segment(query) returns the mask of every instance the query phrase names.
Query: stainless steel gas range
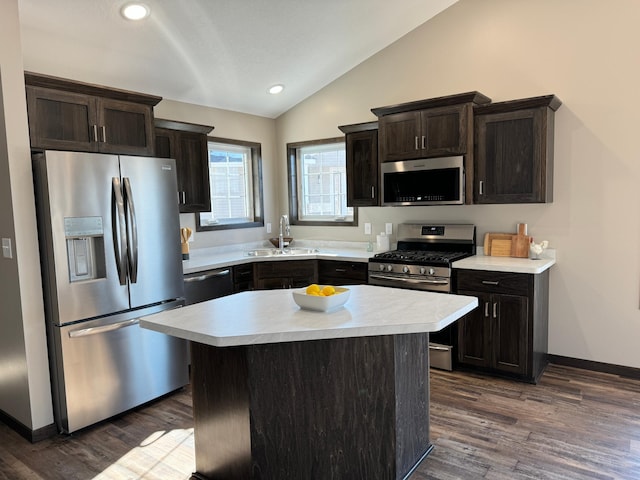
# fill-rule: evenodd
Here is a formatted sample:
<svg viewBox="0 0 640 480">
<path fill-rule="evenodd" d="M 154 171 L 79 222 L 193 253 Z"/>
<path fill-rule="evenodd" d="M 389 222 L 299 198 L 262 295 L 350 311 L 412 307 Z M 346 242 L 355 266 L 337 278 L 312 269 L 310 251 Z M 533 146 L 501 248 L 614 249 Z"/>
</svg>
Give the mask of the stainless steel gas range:
<svg viewBox="0 0 640 480">
<path fill-rule="evenodd" d="M 454 292 L 451 264 L 455 261 L 475 254 L 475 226 L 468 224 L 418 224 L 412 223 L 398 225 L 398 236 L 397 249 L 377 254 L 368 261 L 368 284 L 446 293 Z M 447 328 L 430 336 L 431 366 L 452 370 L 452 352 L 456 328 Z"/>
<path fill-rule="evenodd" d="M 369 284 L 449 293 L 453 291 L 451 281 L 451 263 L 475 253 L 475 226 L 466 224 L 399 224 L 397 250 L 377 254 L 369 260 L 368 271 Z"/>
</svg>

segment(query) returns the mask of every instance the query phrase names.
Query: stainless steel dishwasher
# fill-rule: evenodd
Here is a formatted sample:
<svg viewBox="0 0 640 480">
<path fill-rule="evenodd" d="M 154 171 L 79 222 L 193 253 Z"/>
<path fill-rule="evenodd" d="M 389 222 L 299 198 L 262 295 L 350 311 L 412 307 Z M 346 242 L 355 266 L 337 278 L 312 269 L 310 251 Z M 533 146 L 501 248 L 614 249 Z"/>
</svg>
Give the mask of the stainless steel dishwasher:
<svg viewBox="0 0 640 480">
<path fill-rule="evenodd" d="M 185 305 L 189 305 L 210 300 L 228 295 L 233 292 L 233 284 L 231 272 L 231 267 L 217 269 L 204 271 L 184 275 L 184 292 L 186 301 Z"/>
</svg>

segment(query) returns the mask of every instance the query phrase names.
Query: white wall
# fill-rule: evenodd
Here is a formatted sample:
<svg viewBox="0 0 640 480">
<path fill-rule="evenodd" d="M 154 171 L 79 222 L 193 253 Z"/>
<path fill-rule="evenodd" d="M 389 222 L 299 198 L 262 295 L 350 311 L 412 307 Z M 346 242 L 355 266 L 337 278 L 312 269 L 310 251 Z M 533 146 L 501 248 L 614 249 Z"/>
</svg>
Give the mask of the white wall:
<svg viewBox="0 0 640 480">
<path fill-rule="evenodd" d="M 497 101 L 555 93 L 564 103 L 556 113 L 554 203 L 546 205 L 458 206 L 360 209 L 360 223 L 373 222 L 374 232 L 381 231 L 385 222 L 426 221 L 462 221 L 477 224 L 479 243 L 486 231 L 515 231 L 516 222 L 526 222 L 536 240 L 547 239 L 558 252 L 558 262 L 551 272 L 549 353 L 640 368 L 640 314 L 639 307 L 640 251 L 639 224 L 640 220 L 638 119 L 634 96 L 640 83 L 640 65 L 634 48 L 640 44 L 640 3 L 635 0 L 604 2 L 597 0 L 462 0 L 277 119 L 280 196 L 281 205 L 286 205 L 286 173 L 284 149 L 287 142 L 338 136 L 337 125 L 375 120 L 370 108 L 403 102 L 477 90 Z M 293 237 L 363 240 L 362 228 L 294 227 Z"/>
<path fill-rule="evenodd" d="M 0 237 L 12 239 L 14 257 L 10 259 L 0 257 L 0 409 L 24 425 L 35 430 L 53 422 L 39 261 L 32 176 L 18 16 L 18 0 L 3 0 L 0 18 L 0 46 L 9 44 L 11 48 L 0 48 L 0 205 Z"/>
</svg>

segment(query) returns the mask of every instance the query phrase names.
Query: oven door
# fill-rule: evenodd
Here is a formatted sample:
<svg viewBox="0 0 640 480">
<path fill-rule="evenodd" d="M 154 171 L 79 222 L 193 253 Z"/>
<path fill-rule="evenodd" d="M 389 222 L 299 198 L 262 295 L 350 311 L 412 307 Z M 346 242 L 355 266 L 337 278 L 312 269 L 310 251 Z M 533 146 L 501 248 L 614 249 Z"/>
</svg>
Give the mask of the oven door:
<svg viewBox="0 0 640 480">
<path fill-rule="evenodd" d="M 406 161 L 386 162 L 381 164 L 381 178 L 382 206 L 464 204 L 464 172 L 462 156 L 449 157 L 433 158 Z"/>
</svg>

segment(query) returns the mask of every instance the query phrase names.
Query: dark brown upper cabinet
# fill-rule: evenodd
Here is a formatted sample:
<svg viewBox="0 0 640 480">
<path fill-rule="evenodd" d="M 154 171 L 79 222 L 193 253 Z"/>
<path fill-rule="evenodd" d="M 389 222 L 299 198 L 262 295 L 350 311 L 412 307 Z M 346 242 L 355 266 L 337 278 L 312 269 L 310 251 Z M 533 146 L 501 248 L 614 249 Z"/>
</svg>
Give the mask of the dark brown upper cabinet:
<svg viewBox="0 0 640 480">
<path fill-rule="evenodd" d="M 207 135 L 213 130 L 214 126 L 208 126 L 162 119 L 155 119 L 155 140 L 156 144 L 155 155 L 164 158 L 174 158 L 176 161 L 178 188 L 179 209 L 181 213 L 203 212 L 211 210 L 211 201 L 208 159 L 208 148 Z"/>
<path fill-rule="evenodd" d="M 379 117 L 379 157 L 381 162 L 441 156 L 466 154 L 472 144 L 473 136 L 472 123 L 473 119 L 472 106 L 490 102 L 489 98 L 477 92 L 460 94 L 372 109 L 373 113 Z"/>
<path fill-rule="evenodd" d="M 346 170 L 347 180 L 347 205 L 355 207 L 360 206 L 375 206 L 379 204 L 379 173 L 378 150 L 378 122 L 367 122 L 358 124 L 339 126 L 340 130 L 345 133 Z"/>
<path fill-rule="evenodd" d="M 161 99 L 161 97 L 116 89 L 43 75 L 25 72 L 25 79 L 31 149 L 50 149 L 150 156 L 154 154 L 153 108 Z"/>
<path fill-rule="evenodd" d="M 496 103 L 475 108 L 475 175 L 473 197 L 476 204 L 486 204 L 543 203 L 552 202 L 553 198 L 554 113 L 562 103 L 554 94 L 532 98 Z"/>
</svg>

